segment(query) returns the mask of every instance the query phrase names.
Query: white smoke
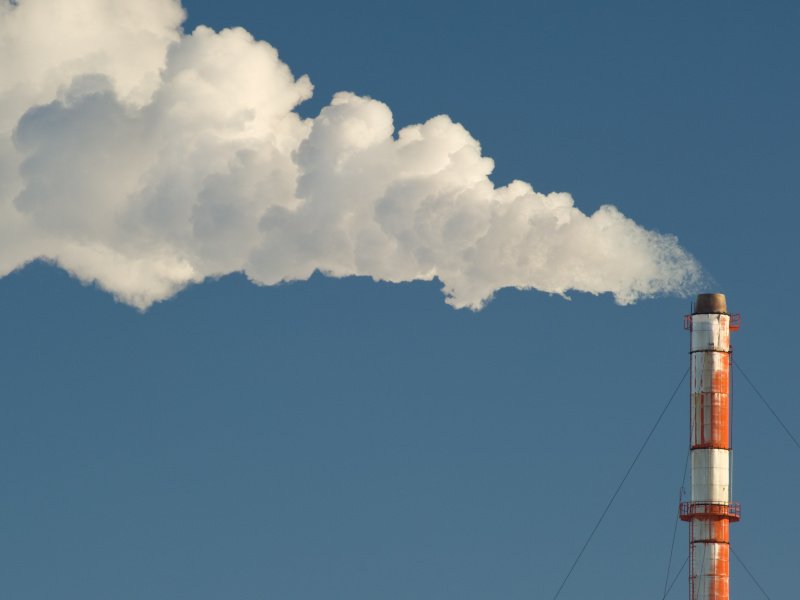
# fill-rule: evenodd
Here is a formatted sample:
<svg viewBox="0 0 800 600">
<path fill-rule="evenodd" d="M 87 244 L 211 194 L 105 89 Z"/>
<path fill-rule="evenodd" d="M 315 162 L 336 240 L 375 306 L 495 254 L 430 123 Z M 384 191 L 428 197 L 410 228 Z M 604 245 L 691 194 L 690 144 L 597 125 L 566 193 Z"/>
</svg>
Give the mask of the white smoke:
<svg viewBox="0 0 800 600">
<path fill-rule="evenodd" d="M 307 278 L 316 270 L 333 276 L 364 275 L 391 282 L 439 278 L 450 305 L 478 309 L 500 288 L 536 289 L 559 295 L 574 290 L 596 294 L 608 292 L 622 305 L 655 294 L 688 292 L 700 278 L 699 266 L 673 236 L 647 231 L 608 205 L 589 216 L 576 209 L 568 193 L 539 194 L 523 181 L 496 188 L 488 178 L 494 166 L 465 128 L 442 115 L 395 132 L 389 107 L 378 101 L 341 91 L 315 119 L 302 119 L 294 109 L 313 93 L 308 77 L 295 78 L 273 48 L 239 28 L 216 32 L 201 26 L 188 36 L 179 29 L 185 14 L 177 1 L 51 0 L 0 0 L 0 277 L 36 258 L 50 259 L 85 282 L 95 282 L 122 301 L 141 308 L 171 296 L 191 282 L 240 271 L 259 285 Z"/>
</svg>

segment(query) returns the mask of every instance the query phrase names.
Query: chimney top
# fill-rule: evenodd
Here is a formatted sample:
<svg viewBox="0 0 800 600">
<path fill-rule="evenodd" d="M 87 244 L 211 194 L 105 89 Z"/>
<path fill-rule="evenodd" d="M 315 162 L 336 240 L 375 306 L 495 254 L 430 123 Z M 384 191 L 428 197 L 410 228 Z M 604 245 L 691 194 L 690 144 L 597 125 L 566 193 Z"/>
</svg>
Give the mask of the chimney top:
<svg viewBox="0 0 800 600">
<path fill-rule="evenodd" d="M 693 314 L 727 314 L 727 308 L 725 295 L 720 293 L 698 294 L 694 305 Z"/>
</svg>

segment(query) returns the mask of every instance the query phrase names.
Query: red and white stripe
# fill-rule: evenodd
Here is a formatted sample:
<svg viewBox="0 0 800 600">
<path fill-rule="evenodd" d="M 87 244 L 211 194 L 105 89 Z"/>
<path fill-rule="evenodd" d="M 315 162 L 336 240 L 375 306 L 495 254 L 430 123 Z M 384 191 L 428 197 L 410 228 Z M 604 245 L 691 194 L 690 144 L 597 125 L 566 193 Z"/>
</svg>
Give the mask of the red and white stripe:
<svg viewBox="0 0 800 600">
<path fill-rule="evenodd" d="M 730 318 L 729 314 L 713 313 L 709 314 L 692 314 L 691 319 L 691 381 L 690 422 L 691 466 L 691 499 L 682 509 L 682 518 L 690 522 L 690 600 L 729 600 L 729 566 L 730 546 L 729 523 L 738 519 L 738 507 L 735 511 L 731 499 L 730 454 L 731 450 L 730 423 Z"/>
</svg>

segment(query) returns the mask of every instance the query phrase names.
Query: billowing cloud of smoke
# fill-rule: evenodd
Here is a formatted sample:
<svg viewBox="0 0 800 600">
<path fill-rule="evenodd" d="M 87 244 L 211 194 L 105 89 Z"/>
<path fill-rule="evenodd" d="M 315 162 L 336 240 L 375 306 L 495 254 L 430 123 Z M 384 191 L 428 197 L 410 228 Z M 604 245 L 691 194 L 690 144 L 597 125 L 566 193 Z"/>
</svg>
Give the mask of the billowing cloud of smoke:
<svg viewBox="0 0 800 600">
<path fill-rule="evenodd" d="M 201 26 L 188 36 L 181 31 L 184 12 L 176 0 L 70 0 L 0 0 L 0 277 L 36 258 L 52 260 L 85 282 L 94 281 L 122 301 L 141 308 L 171 296 L 190 283 L 232 272 L 243 272 L 257 284 L 306 279 L 316 270 L 333 276 L 362 275 L 393 282 L 438 278 L 451 305 L 479 309 L 499 288 L 512 287 L 562 294 L 570 290 L 612 294 L 620 304 L 658 294 L 687 292 L 701 276 L 699 266 L 672 236 L 647 231 L 609 205 L 588 216 L 577 209 L 566 193 L 539 194 L 521 180 L 498 188 L 488 179 L 494 165 L 467 131 L 444 115 L 395 132 L 389 107 L 375 100 L 342 91 L 313 119 L 302 119 L 294 109 L 313 93 L 308 77 L 295 78 L 270 45 L 253 39 L 244 29 L 211 30 Z"/>
</svg>

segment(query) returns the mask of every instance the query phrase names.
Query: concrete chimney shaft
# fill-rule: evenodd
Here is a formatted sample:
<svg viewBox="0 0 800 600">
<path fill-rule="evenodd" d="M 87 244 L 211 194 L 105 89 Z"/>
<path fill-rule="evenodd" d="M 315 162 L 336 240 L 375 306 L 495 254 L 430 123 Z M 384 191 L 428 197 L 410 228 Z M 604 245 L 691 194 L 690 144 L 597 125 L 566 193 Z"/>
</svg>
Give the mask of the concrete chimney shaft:
<svg viewBox="0 0 800 600">
<path fill-rule="evenodd" d="M 730 546 L 729 524 L 740 519 L 740 507 L 731 500 L 730 371 L 731 347 L 730 343 L 731 317 L 727 312 L 726 297 L 722 294 L 699 294 L 694 305 L 693 314 L 685 319 L 691 334 L 690 357 L 690 431 L 691 495 L 688 501 L 681 502 L 680 511 L 681 519 L 690 523 L 690 539 L 689 578 L 690 600 L 729 600 L 729 568 Z"/>
</svg>

